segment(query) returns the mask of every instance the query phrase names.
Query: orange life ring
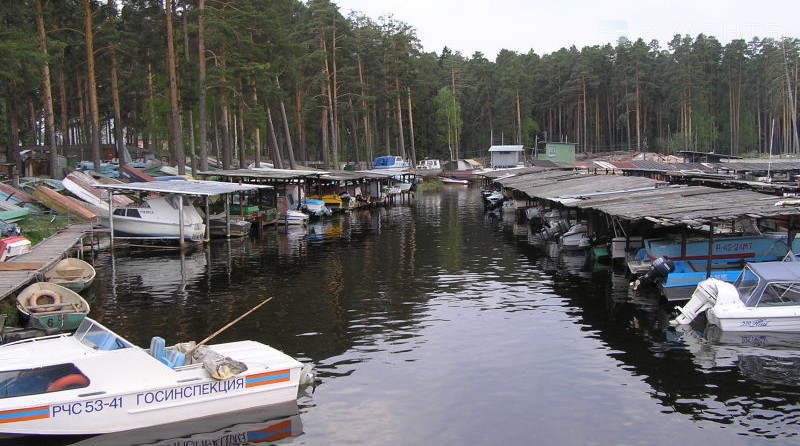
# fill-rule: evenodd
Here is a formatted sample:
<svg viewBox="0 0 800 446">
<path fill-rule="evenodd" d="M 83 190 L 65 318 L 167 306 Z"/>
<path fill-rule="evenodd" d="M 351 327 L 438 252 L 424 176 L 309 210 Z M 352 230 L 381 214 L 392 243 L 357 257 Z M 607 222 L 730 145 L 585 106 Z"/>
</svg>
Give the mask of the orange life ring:
<svg viewBox="0 0 800 446">
<path fill-rule="evenodd" d="M 49 392 L 63 390 L 71 388 L 76 388 L 85 387 L 89 385 L 89 380 L 85 375 L 81 374 L 69 374 L 58 379 L 53 382 L 47 387 L 46 391 Z"/>
<path fill-rule="evenodd" d="M 40 305 L 61 304 L 61 296 L 56 291 L 45 289 L 41 289 L 33 292 L 28 300 L 28 305 L 32 307 Z M 39 312 L 54 311 L 60 309 L 57 307 L 50 307 L 48 308 L 32 308 L 32 312 Z M 39 300 L 44 297 L 47 297 L 49 301 L 40 303 Z"/>
</svg>

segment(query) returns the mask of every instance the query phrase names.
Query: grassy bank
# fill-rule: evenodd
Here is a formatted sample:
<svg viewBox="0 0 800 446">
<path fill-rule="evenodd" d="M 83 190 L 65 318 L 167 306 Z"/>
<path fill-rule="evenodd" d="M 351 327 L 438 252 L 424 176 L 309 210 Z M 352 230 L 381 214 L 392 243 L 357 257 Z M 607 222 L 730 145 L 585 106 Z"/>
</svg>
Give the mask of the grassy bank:
<svg viewBox="0 0 800 446">
<path fill-rule="evenodd" d="M 417 189 L 418 191 L 423 193 L 428 192 L 437 192 L 441 190 L 444 186 L 438 176 L 429 176 L 424 178 L 423 182 L 419 183 Z"/>
<path fill-rule="evenodd" d="M 30 241 L 32 246 L 56 233 L 60 230 L 70 225 L 73 221 L 67 217 L 59 215 L 37 214 L 31 214 L 22 221 L 17 224 L 21 231 L 21 235 L 25 236 Z"/>
</svg>

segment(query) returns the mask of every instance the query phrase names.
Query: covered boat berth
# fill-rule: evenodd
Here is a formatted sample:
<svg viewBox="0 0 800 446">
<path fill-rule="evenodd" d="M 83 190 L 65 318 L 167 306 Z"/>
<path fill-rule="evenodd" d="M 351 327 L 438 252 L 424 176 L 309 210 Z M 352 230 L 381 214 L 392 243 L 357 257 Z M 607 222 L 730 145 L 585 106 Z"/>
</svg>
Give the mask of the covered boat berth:
<svg viewBox="0 0 800 446">
<path fill-rule="evenodd" d="M 140 193 L 154 193 L 164 195 L 173 195 L 181 197 L 202 197 L 204 201 L 205 223 L 205 242 L 210 238 L 210 220 L 209 197 L 223 195 L 225 199 L 225 207 L 227 234 L 230 235 L 230 221 L 229 217 L 230 203 L 230 194 L 248 191 L 254 191 L 271 188 L 271 186 L 257 185 L 250 185 L 213 181 L 189 180 L 176 180 L 174 181 L 162 181 L 108 184 L 97 184 L 98 188 L 107 189 L 111 195 L 109 199 L 109 220 L 112 246 L 115 238 L 113 223 L 113 194 L 117 192 Z M 183 199 L 179 199 L 178 204 L 179 227 L 180 231 L 179 242 L 182 247 L 185 242 L 183 214 Z"/>
<path fill-rule="evenodd" d="M 273 186 L 276 191 L 281 191 L 285 197 L 294 192 L 298 195 L 292 198 L 299 200 L 309 195 L 339 194 L 343 191 L 353 194 L 355 186 L 364 186 L 364 193 L 368 193 L 374 198 L 380 198 L 381 185 L 390 184 L 393 180 L 408 181 L 416 176 L 407 170 L 385 169 L 379 169 L 356 171 L 328 171 L 306 168 L 299 170 L 264 168 L 256 169 L 240 169 L 197 172 L 203 177 L 224 179 L 228 181 L 250 184 L 264 184 Z"/>
<path fill-rule="evenodd" d="M 755 222 L 770 220 L 776 224 L 774 229 L 787 230 L 787 245 L 791 247 L 799 226 L 800 200 L 742 189 L 725 189 L 702 186 L 671 185 L 649 178 L 615 175 L 598 175 L 554 170 L 542 171 L 529 170 L 509 175 L 495 172 L 492 181 L 531 199 L 589 217 L 596 234 L 604 231 L 610 236 L 620 230 L 625 239 L 625 248 L 629 246 L 631 233 L 651 231 L 678 232 L 681 237 L 681 257 L 685 257 L 688 231 L 702 232 L 707 239 L 709 257 L 705 259 L 706 277 L 711 274 L 711 248 L 717 238 Z"/>
</svg>

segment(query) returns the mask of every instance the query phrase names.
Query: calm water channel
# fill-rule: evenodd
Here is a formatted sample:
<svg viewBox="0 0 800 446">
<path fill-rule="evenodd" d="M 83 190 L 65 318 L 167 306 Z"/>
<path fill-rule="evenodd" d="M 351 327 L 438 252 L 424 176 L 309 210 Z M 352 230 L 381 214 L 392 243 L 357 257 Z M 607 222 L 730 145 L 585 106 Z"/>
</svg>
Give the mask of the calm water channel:
<svg viewBox="0 0 800 446">
<path fill-rule="evenodd" d="M 585 267 L 582 256 L 561 256 L 549 247 L 529 243 L 526 226 L 485 217 L 477 189 L 455 187 L 436 194 L 418 194 L 416 205 L 352 213 L 299 231 L 268 231 L 263 238 L 212 242 L 209 247 L 186 251 L 128 248 L 99 252 L 94 260 L 98 270 L 92 316 L 139 345 L 146 345 L 153 334 L 162 334 L 169 343 L 205 337 L 270 295 L 271 303 L 218 337 L 217 341 L 251 338 L 270 344 L 304 361 L 314 361 L 321 383 L 300 400 L 294 436 L 281 441 L 301 445 L 345 444 L 350 445 L 653 445 L 676 444 L 735 445 L 800 443 L 800 338 L 752 336 L 705 340 L 702 332 L 676 332 L 663 328 L 669 314 L 653 294 L 632 295 L 625 276 L 610 269 Z M 199 444 L 236 444 L 228 438 Z"/>
</svg>

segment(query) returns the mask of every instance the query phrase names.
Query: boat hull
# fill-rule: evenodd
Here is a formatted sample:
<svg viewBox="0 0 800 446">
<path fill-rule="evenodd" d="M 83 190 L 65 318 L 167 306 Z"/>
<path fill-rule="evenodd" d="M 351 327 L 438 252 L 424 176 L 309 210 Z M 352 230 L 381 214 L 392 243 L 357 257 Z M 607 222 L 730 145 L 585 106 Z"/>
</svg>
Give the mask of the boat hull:
<svg viewBox="0 0 800 446">
<path fill-rule="evenodd" d="M 92 285 L 96 272 L 92 265 L 80 259 L 74 258 L 65 258 L 60 261 L 44 274 L 49 282 L 62 286 L 78 293 L 88 288 Z"/>
<path fill-rule="evenodd" d="M 217 382 L 199 382 L 190 385 L 158 388 L 94 398 L 77 398 L 77 393 L 85 393 L 85 389 L 75 389 L 76 398 L 60 400 L 51 398 L 51 402 L 34 406 L 26 405 L 0 411 L 0 419 L 10 421 L 0 421 L 0 432 L 27 435 L 39 434 L 52 435 L 86 435 L 110 433 L 161 425 L 248 409 L 295 400 L 297 396 L 297 380 L 262 389 L 252 390 L 247 387 L 250 374 Z M 279 370 L 286 373 L 299 375 L 300 368 L 292 370 Z"/>
<path fill-rule="evenodd" d="M 180 239 L 180 228 L 179 224 L 144 220 L 139 218 L 132 218 L 114 215 L 113 219 L 114 233 L 115 237 L 159 238 Z M 191 241 L 199 241 L 205 239 L 205 224 L 199 223 L 184 224 L 184 239 Z M 101 218 L 101 224 L 107 227 L 110 226 L 106 218 Z"/>
<path fill-rule="evenodd" d="M 69 197 L 62 195 L 50 188 L 43 186 L 38 186 L 31 194 L 44 205 L 62 214 L 75 216 L 87 221 L 92 221 L 96 219 L 97 215 L 86 207 L 72 201 Z"/>
<path fill-rule="evenodd" d="M 61 335 L 27 340 L 0 346 L 0 353 L 5 359 L 0 366 L 0 371 L 15 379 L 0 382 L 4 397 L 0 399 L 0 434 L 91 435 L 140 429 L 224 414 L 296 400 L 303 371 L 301 363 L 273 348 L 255 341 L 240 341 L 206 346 L 208 350 L 220 358 L 231 358 L 241 364 L 239 374 L 230 377 L 232 370 L 216 363 L 209 369 L 201 362 L 185 365 L 170 362 L 165 354 L 164 339 L 155 337 L 149 350 L 141 349 L 87 318 L 73 335 Z M 207 353 L 198 359 L 196 351 L 193 357 L 198 361 L 214 361 Z M 210 372 L 226 374 L 225 379 L 213 379 Z"/>
<path fill-rule="evenodd" d="M 718 309 L 712 308 L 707 311 L 707 315 L 708 323 L 716 326 L 724 331 L 743 332 L 767 331 L 770 332 L 800 332 L 800 309 L 794 311 L 793 314 L 785 314 L 781 315 L 773 314 L 766 314 L 762 311 L 755 311 L 749 312 L 744 308 L 740 314 L 721 311 Z M 755 308 L 753 310 L 759 310 Z"/>
<path fill-rule="evenodd" d="M 740 260 L 752 261 L 760 259 L 769 259 L 777 257 L 782 257 L 788 252 L 787 235 L 783 233 L 765 233 L 761 235 L 729 237 L 717 237 L 712 244 L 711 261 Z M 686 252 L 684 256 L 681 252 L 681 240 L 661 239 L 645 240 L 644 247 L 650 260 L 666 256 L 672 260 L 707 261 L 709 244 L 707 240 L 694 241 L 686 243 Z M 800 249 L 800 241 L 796 238 L 793 244 L 793 251 Z"/>
</svg>

